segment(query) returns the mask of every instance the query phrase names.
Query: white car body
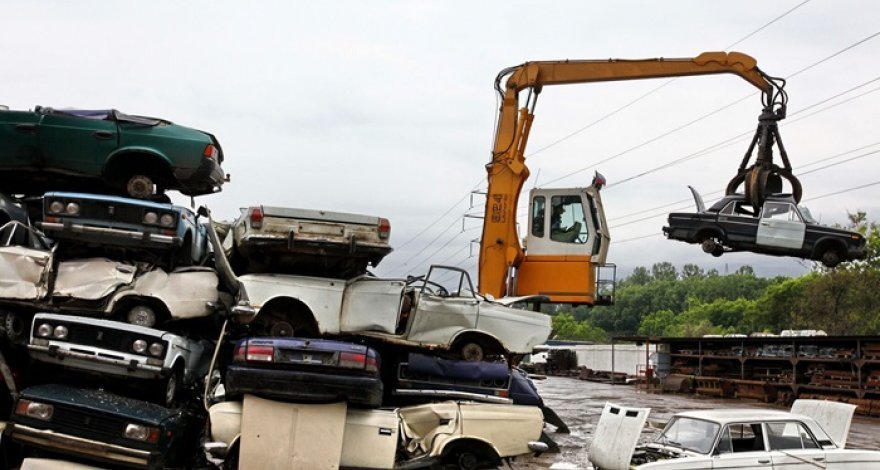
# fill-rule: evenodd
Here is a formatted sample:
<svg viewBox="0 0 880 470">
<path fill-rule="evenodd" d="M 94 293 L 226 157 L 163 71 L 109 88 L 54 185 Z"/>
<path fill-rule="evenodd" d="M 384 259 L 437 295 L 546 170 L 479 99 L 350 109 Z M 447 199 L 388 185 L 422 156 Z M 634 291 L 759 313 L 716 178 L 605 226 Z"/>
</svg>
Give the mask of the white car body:
<svg viewBox="0 0 880 470">
<path fill-rule="evenodd" d="M 473 293 L 467 273 L 459 270 L 453 270 L 465 280 L 465 287 L 442 291 L 437 287 L 424 289 L 422 283 L 412 284 L 403 279 L 385 279 L 363 276 L 347 281 L 335 279 L 275 274 L 246 274 L 237 278 L 258 319 L 261 315 L 300 314 L 311 318 L 292 320 L 290 322 L 314 321 L 321 335 L 357 334 L 395 343 L 430 348 L 449 349 L 469 336 L 488 343 L 496 343 L 510 353 L 521 354 L 531 353 L 534 347 L 545 342 L 551 331 L 550 317 L 542 313 L 511 308 Z M 451 268 L 432 267 L 432 271 Z M 430 287 L 431 272 L 427 280 Z"/>
<path fill-rule="evenodd" d="M 392 409 L 346 409 L 344 403 L 321 405 L 276 402 L 246 395 L 244 402 L 220 402 L 209 409 L 212 440 L 228 450 L 241 441 L 240 468 L 276 468 L 287 465 L 287 458 L 296 454 L 298 463 L 335 459 L 329 466 L 362 468 L 393 469 L 395 465 L 426 459 L 439 459 L 456 445 L 470 445 L 492 450 L 496 457 L 503 459 L 534 453 L 530 446 L 541 437 L 544 417 L 540 409 L 532 406 L 446 402 Z M 277 427 L 279 422 L 286 423 L 282 428 Z M 265 428 L 270 421 L 271 432 Z"/>
<path fill-rule="evenodd" d="M 39 313 L 34 316 L 28 348 L 33 359 L 73 369 L 122 377 L 150 379 L 160 379 L 167 376 L 176 368 L 180 369 L 184 384 L 191 383 L 204 375 L 207 370 L 209 356 L 212 350 L 210 342 L 192 340 L 164 331 L 116 321 L 60 314 Z M 162 353 L 158 355 L 145 353 L 139 354 L 132 350 L 131 343 L 140 338 L 149 344 L 156 343 L 165 344 Z M 43 337 L 36 334 L 37 328 L 43 324 L 50 325 L 52 330 L 60 324 L 67 328 L 67 338 L 61 339 L 50 335 Z M 89 338 L 89 341 L 73 342 L 72 338 Z"/>
<path fill-rule="evenodd" d="M 854 408 L 851 404 L 812 400 L 796 400 L 793 409 L 802 413 L 762 409 L 731 409 L 705 410 L 677 413 L 653 442 L 636 448 L 636 443 L 650 409 L 628 408 L 608 404 L 602 414 L 588 458 L 597 470 L 659 470 L 741 468 L 746 469 L 781 469 L 790 470 L 807 469 L 848 470 L 880 468 L 880 451 L 843 448 Z"/>
</svg>

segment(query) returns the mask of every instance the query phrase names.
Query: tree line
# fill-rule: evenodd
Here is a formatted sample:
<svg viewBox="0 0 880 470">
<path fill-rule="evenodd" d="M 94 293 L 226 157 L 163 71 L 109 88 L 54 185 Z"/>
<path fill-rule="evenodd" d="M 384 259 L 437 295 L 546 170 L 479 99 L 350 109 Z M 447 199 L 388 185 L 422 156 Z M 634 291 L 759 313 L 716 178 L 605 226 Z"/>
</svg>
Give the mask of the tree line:
<svg viewBox="0 0 880 470">
<path fill-rule="evenodd" d="M 783 330 L 823 330 L 830 335 L 880 335 L 880 225 L 867 220 L 864 212 L 849 215 L 848 229 L 860 232 L 867 238 L 868 255 L 865 260 L 843 264 L 833 269 L 827 269 L 816 263 L 808 274 L 797 277 L 758 278 L 750 266 L 743 266 L 732 274 L 722 275 L 714 269 L 706 271 L 694 264 L 686 264 L 679 270 L 671 262 L 659 262 L 649 267 L 638 267 L 617 285 L 614 306 L 576 307 L 558 306 L 551 312 L 557 339 L 606 341 L 612 336 L 631 335 L 682 336 L 701 336 L 705 334 L 748 334 L 756 332 L 778 333 Z"/>
</svg>

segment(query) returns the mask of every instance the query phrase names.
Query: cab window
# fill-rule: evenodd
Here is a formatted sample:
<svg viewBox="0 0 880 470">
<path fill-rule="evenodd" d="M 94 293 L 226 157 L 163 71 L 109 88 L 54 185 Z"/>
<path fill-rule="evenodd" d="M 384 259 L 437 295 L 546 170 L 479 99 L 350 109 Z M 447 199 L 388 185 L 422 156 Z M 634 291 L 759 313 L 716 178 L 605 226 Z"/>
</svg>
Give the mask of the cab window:
<svg viewBox="0 0 880 470">
<path fill-rule="evenodd" d="M 775 422 L 766 424 L 768 440 L 771 450 L 815 449 L 820 447 L 818 444 L 802 423 L 796 422 Z"/>
<path fill-rule="evenodd" d="M 551 199 L 551 215 L 550 236 L 551 240 L 568 243 L 577 243 L 581 244 L 586 242 L 589 234 L 586 221 L 586 217 L 583 205 L 580 196 L 575 195 L 573 196 L 553 196 Z"/>
<path fill-rule="evenodd" d="M 744 201 L 731 201 L 719 212 L 724 215 L 747 217 L 755 217 L 756 215 L 754 210 L 750 204 Z"/>
<path fill-rule="evenodd" d="M 532 214 L 531 233 L 533 236 L 543 238 L 545 229 L 545 198 L 542 196 L 538 196 L 533 199 L 532 208 Z"/>
<path fill-rule="evenodd" d="M 760 423 L 734 423 L 726 426 L 722 432 L 716 447 L 716 454 L 761 451 L 765 450 Z"/>
</svg>

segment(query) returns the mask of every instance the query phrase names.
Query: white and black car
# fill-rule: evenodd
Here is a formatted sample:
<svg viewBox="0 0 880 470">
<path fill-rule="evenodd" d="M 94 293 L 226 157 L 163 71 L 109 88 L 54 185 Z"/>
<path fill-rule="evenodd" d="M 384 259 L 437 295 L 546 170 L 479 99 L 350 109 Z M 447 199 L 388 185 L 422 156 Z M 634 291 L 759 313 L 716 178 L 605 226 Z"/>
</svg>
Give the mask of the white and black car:
<svg viewBox="0 0 880 470">
<path fill-rule="evenodd" d="M 663 227 L 664 234 L 670 239 L 701 245 L 704 252 L 720 257 L 724 252 L 747 251 L 778 256 L 794 256 L 822 262 L 826 267 L 833 267 L 842 262 L 860 259 L 866 257 L 866 239 L 858 233 L 821 225 L 814 219 L 806 207 L 798 205 L 790 195 L 769 196 L 757 212 L 743 194 L 726 195 L 707 210 L 699 194 L 691 187 L 697 206 L 697 213 L 671 213 L 668 218 L 668 226 Z"/>
</svg>

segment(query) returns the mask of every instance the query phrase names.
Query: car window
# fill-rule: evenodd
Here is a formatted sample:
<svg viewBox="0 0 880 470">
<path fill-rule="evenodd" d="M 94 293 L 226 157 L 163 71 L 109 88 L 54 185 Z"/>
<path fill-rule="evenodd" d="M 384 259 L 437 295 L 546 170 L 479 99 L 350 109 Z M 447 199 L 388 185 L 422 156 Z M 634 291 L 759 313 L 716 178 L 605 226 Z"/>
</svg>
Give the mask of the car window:
<svg viewBox="0 0 880 470">
<path fill-rule="evenodd" d="M 755 211 L 751 205 L 744 201 L 730 201 L 720 212 L 721 214 L 734 216 L 749 217 L 755 217 L 756 215 Z"/>
<path fill-rule="evenodd" d="M 815 224 L 820 224 L 812 215 L 810 210 L 805 206 L 797 206 L 803 218 L 806 223 Z"/>
<path fill-rule="evenodd" d="M 760 423 L 737 423 L 726 425 L 722 433 L 716 446 L 716 453 L 736 453 L 741 452 L 764 451 L 765 449 Z"/>
<path fill-rule="evenodd" d="M 669 423 L 661 434 L 657 439 L 657 442 L 704 454 L 709 453 L 715 441 L 715 438 L 721 426 L 717 423 L 692 418 L 680 417 L 674 417 Z"/>
<path fill-rule="evenodd" d="M 545 197 L 541 196 L 536 196 L 533 201 L 532 212 L 532 225 L 531 232 L 533 236 L 544 238 L 544 226 L 545 218 Z"/>
<path fill-rule="evenodd" d="M 820 447 L 802 423 L 798 422 L 774 422 L 766 424 L 768 440 L 771 450 L 811 449 L 817 449 Z"/>
<path fill-rule="evenodd" d="M 776 202 L 766 202 L 763 208 L 762 218 L 776 220 L 802 222 L 801 217 L 792 204 Z"/>
</svg>

